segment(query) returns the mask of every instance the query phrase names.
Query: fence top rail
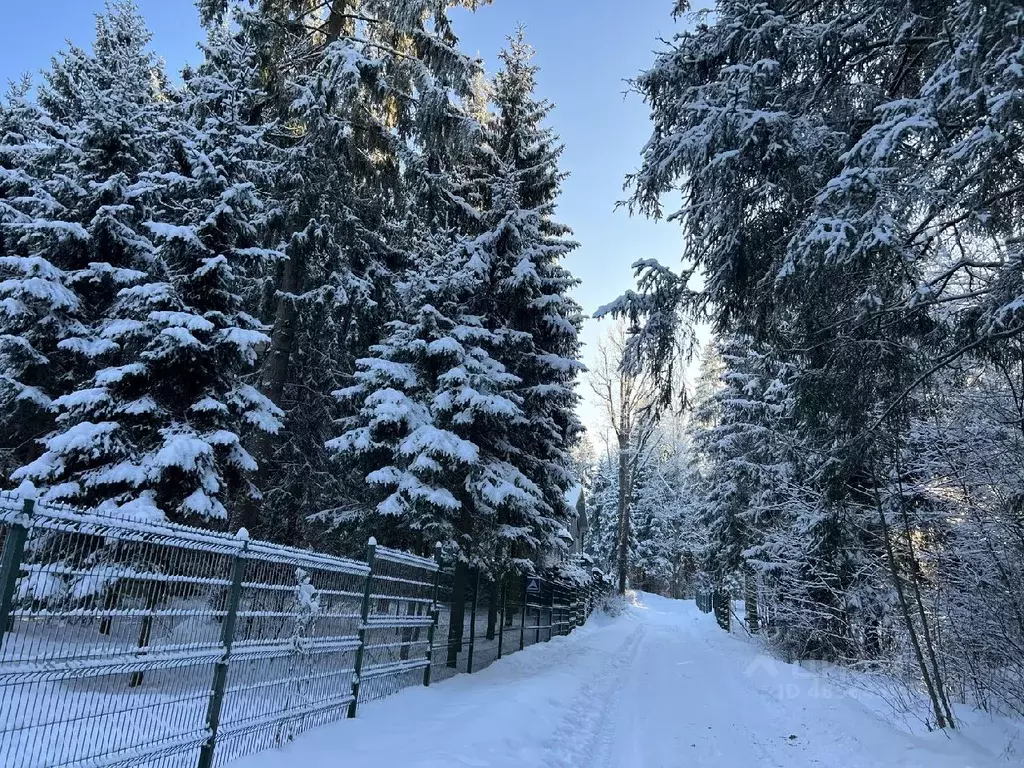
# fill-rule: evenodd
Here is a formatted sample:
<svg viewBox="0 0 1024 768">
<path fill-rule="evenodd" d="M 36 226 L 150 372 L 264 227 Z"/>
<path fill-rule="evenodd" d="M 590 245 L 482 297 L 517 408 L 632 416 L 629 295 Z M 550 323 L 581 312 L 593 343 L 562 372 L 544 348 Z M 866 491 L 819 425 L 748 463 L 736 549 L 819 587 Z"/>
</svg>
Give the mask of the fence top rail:
<svg viewBox="0 0 1024 768">
<path fill-rule="evenodd" d="M 263 541 L 250 541 L 247 551 L 247 556 L 254 559 L 261 559 L 282 562 L 289 564 L 330 570 L 358 576 L 365 576 L 371 570 L 367 564 L 355 560 L 277 544 Z"/>
<path fill-rule="evenodd" d="M 391 562 L 406 564 L 433 572 L 439 570 L 439 565 L 435 559 L 418 556 L 409 553 L 380 546 L 376 546 L 374 556 Z"/>
<path fill-rule="evenodd" d="M 224 554 L 232 554 L 242 550 L 244 537 L 186 526 L 169 522 L 145 521 L 119 517 L 112 514 L 80 510 L 68 506 L 39 503 L 34 508 L 30 524 L 44 528 L 173 546 L 211 550 Z M 0 523 L 10 524 L 19 520 L 23 510 L 23 503 L 18 499 L 0 498 Z"/>
<path fill-rule="evenodd" d="M 247 558 L 280 562 L 291 565 L 325 569 L 364 577 L 369 571 L 369 566 L 358 561 L 259 540 L 250 540 L 243 528 L 236 534 L 208 530 L 166 521 L 154 521 L 134 519 L 96 510 L 86 511 L 67 505 L 42 501 L 35 504 L 30 524 L 44 528 L 182 548 L 197 549 L 216 554 L 235 555 L 244 553 Z M 16 493 L 0 491 L 0 523 L 9 525 L 19 520 L 24 510 L 24 500 Z M 406 556 L 418 560 L 415 556 Z"/>
</svg>

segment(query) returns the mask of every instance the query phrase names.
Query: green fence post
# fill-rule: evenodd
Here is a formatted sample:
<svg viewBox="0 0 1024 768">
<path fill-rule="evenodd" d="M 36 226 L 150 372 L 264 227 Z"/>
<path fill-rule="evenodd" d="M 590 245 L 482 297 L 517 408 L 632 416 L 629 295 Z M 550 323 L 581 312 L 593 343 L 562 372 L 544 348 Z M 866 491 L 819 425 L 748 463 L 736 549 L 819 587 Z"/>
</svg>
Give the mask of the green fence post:
<svg viewBox="0 0 1024 768">
<path fill-rule="evenodd" d="M 576 610 L 576 587 L 572 584 L 568 589 L 567 627 L 566 635 L 571 633 L 577 625 Z"/>
<path fill-rule="evenodd" d="M 473 589 L 473 598 L 471 607 L 469 645 L 467 663 L 467 673 L 472 675 L 473 669 L 473 665 L 476 635 L 476 623 L 481 575 L 478 567 Z"/>
<path fill-rule="evenodd" d="M 501 584 L 495 577 L 488 579 L 488 597 L 486 639 L 491 640 L 495 639 L 495 633 L 497 628 L 500 605 L 500 596 Z"/>
<path fill-rule="evenodd" d="M 507 591 L 507 578 L 503 577 L 501 581 L 500 594 L 500 616 L 497 654 L 497 658 L 501 660 L 503 649 L 503 640 L 505 632 L 506 609 Z"/>
<path fill-rule="evenodd" d="M 139 637 L 137 643 L 140 656 L 144 653 L 143 649 L 149 646 L 152 632 L 154 613 L 158 604 L 158 595 L 161 591 L 161 583 L 154 582 L 149 585 L 146 607 L 149 612 L 142 618 Z M 129 678 L 129 687 L 140 687 L 144 681 L 144 672 L 140 670 L 132 673 Z"/>
<path fill-rule="evenodd" d="M 209 736 L 201 748 L 198 764 L 198 768 L 212 768 L 214 753 L 227 682 L 227 678 L 246 565 L 246 554 L 248 546 L 248 532 L 243 528 L 238 533 L 238 537 L 242 542 L 241 548 L 233 557 L 231 579 L 224 621 L 222 625 L 221 642 L 224 650 L 221 658 L 215 665 L 213 684 L 206 717 Z"/>
<path fill-rule="evenodd" d="M 549 601 L 550 605 L 549 612 L 550 616 L 548 632 L 548 642 L 556 634 L 561 634 L 562 628 L 562 600 L 561 589 L 557 582 L 552 582 L 551 587 L 551 595 Z"/>
<path fill-rule="evenodd" d="M 547 637 L 545 642 L 549 642 L 551 639 L 554 631 L 555 621 L 555 608 L 556 602 L 555 600 L 556 586 L 555 582 L 550 582 L 550 588 L 548 606 L 548 616 Z"/>
<path fill-rule="evenodd" d="M 348 719 L 356 716 L 361 679 L 360 681 L 367 631 L 367 622 L 369 617 L 374 560 L 377 543 L 374 537 L 370 537 L 367 547 L 367 563 L 369 567 L 365 580 L 360 613 L 361 622 L 358 632 L 359 645 L 356 650 L 352 688 L 353 699 L 349 706 Z"/>
<path fill-rule="evenodd" d="M 561 634 L 562 630 L 562 597 L 560 585 L 556 582 L 552 582 L 551 588 L 550 607 L 549 611 L 550 615 L 548 634 L 548 642 L 556 634 Z"/>
<path fill-rule="evenodd" d="M 572 597 L 572 625 L 569 633 L 582 625 L 581 612 L 580 608 L 581 604 L 580 599 L 580 593 L 579 586 L 577 585 L 573 588 Z"/>
<path fill-rule="evenodd" d="M 442 559 L 442 544 L 438 541 L 435 546 L 435 560 L 438 567 L 433 576 L 433 589 L 431 609 L 432 623 L 428 629 L 428 645 L 426 653 L 427 663 L 424 672 L 423 685 L 429 687 L 431 680 L 431 675 L 433 659 L 433 648 L 436 631 L 439 620 L 439 614 L 438 603 L 440 574 Z"/>
<path fill-rule="evenodd" d="M 26 484 L 21 490 L 23 495 L 23 506 L 21 516 L 9 525 L 0 560 L 0 642 L 7 633 L 13 630 L 13 611 L 16 586 L 20 572 L 31 519 L 35 505 L 35 497 L 34 488 Z"/>
<path fill-rule="evenodd" d="M 537 617 L 536 615 L 535 636 L 535 644 L 540 642 L 542 620 L 543 618 L 543 598 L 542 600 L 543 583 L 538 576 L 538 581 L 540 585 L 540 592 L 538 593 L 536 609 Z"/>
<path fill-rule="evenodd" d="M 520 635 L 519 650 L 523 650 L 525 646 L 525 631 L 527 608 L 527 594 L 526 589 L 528 580 L 528 576 L 524 574 L 522 583 L 521 602 L 522 611 L 521 618 Z"/>
<path fill-rule="evenodd" d="M 580 624 L 579 615 L 578 586 L 574 586 L 570 588 L 569 625 L 567 634 L 571 634 Z"/>
<path fill-rule="evenodd" d="M 563 600 L 564 602 L 562 610 L 563 614 L 562 631 L 562 635 L 569 635 L 574 627 L 574 610 L 573 589 L 570 584 L 569 586 L 563 586 Z"/>
</svg>

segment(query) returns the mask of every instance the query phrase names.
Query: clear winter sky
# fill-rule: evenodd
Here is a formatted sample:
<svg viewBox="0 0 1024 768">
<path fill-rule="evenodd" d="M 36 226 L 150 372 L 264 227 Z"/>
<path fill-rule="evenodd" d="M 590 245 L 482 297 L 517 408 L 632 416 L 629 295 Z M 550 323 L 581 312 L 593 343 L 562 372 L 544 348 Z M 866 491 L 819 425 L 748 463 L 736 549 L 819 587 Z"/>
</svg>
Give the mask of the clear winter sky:
<svg viewBox="0 0 1024 768">
<path fill-rule="evenodd" d="M 474 14 L 458 12 L 454 21 L 465 51 L 482 55 L 489 72 L 497 69 L 497 52 L 519 23 L 525 24 L 529 41 L 537 50 L 540 95 L 556 104 L 550 120 L 566 146 L 562 167 L 570 172 L 559 209 L 559 218 L 573 228 L 581 247 L 566 264 L 582 282 L 575 295 L 588 315 L 632 285 L 631 263 L 640 258 L 656 258 L 673 267 L 679 263 L 682 241 L 678 226 L 631 216 L 623 209 L 615 210 L 625 175 L 638 167 L 640 149 L 650 133 L 646 108 L 635 94 L 627 94 L 627 81 L 651 63 L 660 38 L 669 38 L 677 27 L 670 14 L 673 0 L 498 0 Z M 93 37 L 93 14 L 102 8 L 102 0 L 0 0 L 4 15 L 0 27 L 0 83 L 26 72 L 38 73 L 67 39 L 86 47 Z M 198 63 L 196 44 L 201 36 L 192 0 L 136 0 L 154 35 L 153 49 L 165 59 L 169 72 L 176 72 L 187 62 Z M 595 342 L 608 324 L 590 320 L 585 330 L 584 361 L 591 361 Z M 585 425 L 594 430 L 602 420 L 595 404 L 586 401 L 580 409 Z M 580 392 L 589 397 L 589 389 L 584 383 Z"/>
</svg>

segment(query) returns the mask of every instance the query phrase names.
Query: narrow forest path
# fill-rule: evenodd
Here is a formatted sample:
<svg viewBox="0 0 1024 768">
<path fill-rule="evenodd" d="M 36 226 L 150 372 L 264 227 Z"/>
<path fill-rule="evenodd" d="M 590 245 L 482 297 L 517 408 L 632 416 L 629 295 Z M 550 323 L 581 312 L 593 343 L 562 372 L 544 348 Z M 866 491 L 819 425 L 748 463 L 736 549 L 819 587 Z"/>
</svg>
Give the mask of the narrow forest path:
<svg viewBox="0 0 1024 768">
<path fill-rule="evenodd" d="M 415 689 L 365 707 L 359 718 L 307 733 L 285 751 L 265 753 L 239 762 L 235 768 L 457 768 L 462 765 L 483 768 L 806 768 L 982 768 L 1005 764 L 961 734 L 951 739 L 940 733 L 912 736 L 838 689 L 824 677 L 762 656 L 753 644 L 720 631 L 711 617 L 699 613 L 692 603 L 639 594 L 626 614 L 616 620 L 598 617 L 577 633 L 511 656 L 476 675 L 460 677 L 430 689 Z"/>
</svg>

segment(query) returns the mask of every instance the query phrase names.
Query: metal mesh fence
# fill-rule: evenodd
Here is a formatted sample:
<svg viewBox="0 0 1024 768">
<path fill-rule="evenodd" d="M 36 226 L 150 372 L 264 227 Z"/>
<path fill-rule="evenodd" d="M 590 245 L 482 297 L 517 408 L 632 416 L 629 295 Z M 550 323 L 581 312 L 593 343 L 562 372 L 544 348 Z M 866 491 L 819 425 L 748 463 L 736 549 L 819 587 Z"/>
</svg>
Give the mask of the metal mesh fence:
<svg viewBox="0 0 1024 768">
<path fill-rule="evenodd" d="M 216 740 L 217 762 L 290 741 L 296 734 L 316 725 L 345 717 L 353 700 L 352 681 L 355 655 L 359 646 L 360 610 L 363 587 L 370 569 L 365 564 L 252 541 L 245 548 L 240 577 L 236 581 L 235 623 L 223 638 L 223 645 L 230 651 Z M 230 604 L 232 597 L 228 590 L 222 598 Z"/>
<path fill-rule="evenodd" d="M 215 665 L 223 654 L 216 632 L 226 613 L 218 594 L 229 584 L 233 558 L 243 542 L 187 531 L 82 515 L 58 507 L 34 510 L 30 521 L 8 500 L 2 500 L 5 516 L 3 641 L 0 651 L 0 721 L 4 724 L 0 763 L 11 768 L 137 762 L 143 745 L 155 756 L 175 752 L 184 764 L 194 764 L 198 748 L 207 739 L 205 715 Z"/>
<path fill-rule="evenodd" d="M 585 621 L 595 604 L 598 583 L 574 584 L 518 575 L 493 580 L 466 569 L 441 569 L 436 561 L 370 544 L 365 563 L 182 526 L 114 518 L 0 495 L 0 764 L 6 768 L 98 768 L 132 766 L 208 768 L 257 751 L 282 745 L 304 730 L 355 714 L 358 706 L 406 688 L 481 669 L 504 655 L 570 630 Z"/>
<path fill-rule="evenodd" d="M 438 584 L 435 627 L 433 641 L 433 650 L 431 658 L 431 680 L 436 682 L 443 681 L 459 672 L 457 661 L 462 637 L 452 637 L 453 621 L 454 572 L 448 568 L 438 572 Z"/>
<path fill-rule="evenodd" d="M 364 645 L 359 696 L 361 702 L 381 698 L 411 685 L 424 684 L 425 671 L 430 665 L 429 655 L 437 565 L 434 561 L 383 548 L 377 548 L 370 556 L 373 567 L 363 641 Z"/>
</svg>

